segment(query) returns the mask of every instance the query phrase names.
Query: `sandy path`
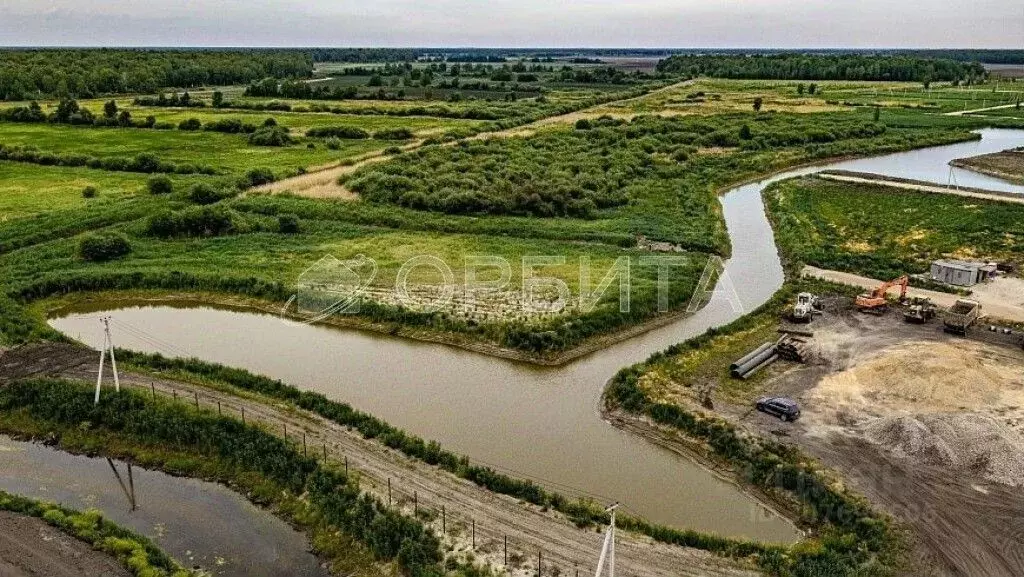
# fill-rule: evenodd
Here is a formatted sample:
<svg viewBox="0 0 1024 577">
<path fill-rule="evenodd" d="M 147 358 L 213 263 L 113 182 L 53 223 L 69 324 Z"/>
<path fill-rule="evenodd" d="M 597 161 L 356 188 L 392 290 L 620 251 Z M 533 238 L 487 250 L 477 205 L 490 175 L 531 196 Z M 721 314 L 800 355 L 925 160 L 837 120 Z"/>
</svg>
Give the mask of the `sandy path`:
<svg viewBox="0 0 1024 577">
<path fill-rule="evenodd" d="M 960 116 L 973 113 L 995 110 L 1003 109 L 1012 108 L 1017 105 L 1014 103 L 1009 104 L 1000 105 L 976 109 L 959 111 L 946 113 L 943 115 L 950 116 Z"/>
<path fill-rule="evenodd" d="M 329 165 L 309 173 L 253 188 L 248 192 L 259 193 L 279 193 L 287 191 L 302 196 L 317 198 L 333 198 L 347 200 L 355 199 L 356 195 L 336 182 L 341 175 L 349 174 L 364 166 L 386 160 L 391 158 L 382 151 L 357 158 L 354 163 L 346 165 Z M 691 84 L 694 80 L 687 80 L 649 92 L 644 95 L 606 103 L 574 112 L 544 118 L 525 125 L 493 132 L 486 132 L 471 136 L 469 140 L 496 137 L 530 136 L 538 129 L 555 124 L 573 123 L 582 118 L 595 118 L 604 114 L 600 109 L 611 104 L 628 102 L 662 92 L 676 89 Z M 424 145 L 425 139 L 420 139 L 402 146 L 403 151 L 413 150 Z M 452 145 L 456 142 L 450 142 L 446 145 Z"/>
<path fill-rule="evenodd" d="M 476 522 L 475 558 L 500 567 L 504 562 L 504 540 L 507 535 L 513 576 L 526 577 L 536 574 L 537 551 L 541 551 L 545 575 L 558 566 L 563 575 L 574 575 L 575 566 L 584 574 L 593 573 L 604 536 L 593 528 L 579 529 L 563 516 L 486 490 L 422 462 L 412 459 L 316 415 L 282 404 L 272 404 L 148 375 L 121 373 L 121 384 L 169 396 L 176 395 L 183 402 L 193 403 L 239 417 L 244 409 L 246 422 L 258 421 L 282 436 L 286 426 L 289 438 L 301 446 L 303 432 L 310 455 L 322 455 L 325 444 L 332 461 L 341 462 L 347 457 L 349 466 L 360 475 L 362 487 L 387 502 L 389 478 L 396 504 L 412 515 L 414 491 L 421 510 L 438 511 L 443 504 L 446 510 L 446 544 L 461 552 L 472 551 L 472 521 Z M 616 552 L 619 575 L 662 577 L 682 576 L 705 577 L 758 576 L 737 562 L 699 550 L 665 545 L 636 534 L 619 531 Z M 51 343 L 14 349 L 0 358 L 0 379 L 52 374 L 94 383 L 96 352 L 72 345 Z M 428 524 L 441 533 L 440 515 Z"/>
<path fill-rule="evenodd" d="M 988 285 L 980 285 L 976 291 L 968 298 L 981 302 L 983 315 L 1015 322 L 1024 322 L 1024 294 L 1018 295 L 1018 299 L 1007 301 L 1006 294 L 1001 288 L 989 289 Z M 850 273 L 817 268 L 812 266 L 805 266 L 802 272 L 803 275 L 849 285 L 857 286 L 867 289 L 878 288 L 882 281 Z M 909 297 L 928 297 L 939 307 L 950 308 L 958 298 L 965 298 L 958 295 L 910 287 L 907 293 Z M 889 295 L 898 295 L 900 288 L 894 287 L 889 290 Z M 1021 287 L 1020 283 L 1013 282 L 1011 287 Z M 999 279 L 1009 281 L 1016 281 L 1016 279 Z"/>
<path fill-rule="evenodd" d="M 917 184 L 913 183 L 881 179 L 867 178 L 828 173 L 820 173 L 815 176 L 822 179 L 844 182 L 863 184 L 872 184 L 915 191 L 933 193 L 953 195 L 972 198 L 1019 204 L 1024 204 L 1024 196 L 1015 197 L 1008 194 L 988 194 L 971 190 L 950 188 L 940 185 Z"/>
<path fill-rule="evenodd" d="M 93 550 L 91 546 L 56 529 L 39 519 L 27 517 L 0 510 L 0 577 L 29 577 L 33 576 L 62 577 L 126 577 L 130 575 L 114 558 L 101 552 Z"/>
</svg>

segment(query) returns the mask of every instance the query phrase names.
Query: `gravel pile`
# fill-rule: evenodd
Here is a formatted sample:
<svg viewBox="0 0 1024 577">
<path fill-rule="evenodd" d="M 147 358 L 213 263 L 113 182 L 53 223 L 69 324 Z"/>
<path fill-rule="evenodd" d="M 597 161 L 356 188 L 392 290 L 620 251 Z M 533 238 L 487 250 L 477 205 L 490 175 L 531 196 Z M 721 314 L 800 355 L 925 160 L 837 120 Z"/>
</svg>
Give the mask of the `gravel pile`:
<svg viewBox="0 0 1024 577">
<path fill-rule="evenodd" d="M 876 419 L 867 424 L 864 432 L 868 438 L 891 451 L 925 464 L 943 466 L 1012 486 L 1024 486 L 1024 438 L 992 417 L 974 413 L 943 413 L 911 416 L 893 416 Z"/>
</svg>

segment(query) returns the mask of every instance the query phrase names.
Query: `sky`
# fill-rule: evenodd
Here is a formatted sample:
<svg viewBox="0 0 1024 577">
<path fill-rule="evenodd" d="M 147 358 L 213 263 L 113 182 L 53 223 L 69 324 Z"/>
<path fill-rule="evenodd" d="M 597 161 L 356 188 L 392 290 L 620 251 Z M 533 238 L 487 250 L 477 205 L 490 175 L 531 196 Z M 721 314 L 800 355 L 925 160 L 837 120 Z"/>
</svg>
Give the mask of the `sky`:
<svg viewBox="0 0 1024 577">
<path fill-rule="evenodd" d="M 1024 0 L 625 0 L 270 0 L 0 0 L 0 46 L 95 46 L 395 46 L 418 47 L 451 46 L 496 47 L 598 47 L 945 48 L 1024 48 Z"/>
</svg>

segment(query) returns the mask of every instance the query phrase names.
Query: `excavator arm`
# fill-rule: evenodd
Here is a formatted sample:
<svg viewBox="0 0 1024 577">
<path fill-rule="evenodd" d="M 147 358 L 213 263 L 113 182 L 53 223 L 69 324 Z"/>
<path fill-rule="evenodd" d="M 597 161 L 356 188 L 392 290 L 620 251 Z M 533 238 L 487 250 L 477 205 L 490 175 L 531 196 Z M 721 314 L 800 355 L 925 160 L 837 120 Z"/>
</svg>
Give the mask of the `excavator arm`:
<svg viewBox="0 0 1024 577">
<path fill-rule="evenodd" d="M 856 300 L 856 305 L 861 311 L 879 313 L 885 309 L 886 303 L 886 295 L 889 289 L 896 286 L 901 287 L 900 300 L 905 300 L 909 283 L 909 277 L 905 275 L 893 280 L 883 283 L 869 294 L 860 295 Z"/>
</svg>

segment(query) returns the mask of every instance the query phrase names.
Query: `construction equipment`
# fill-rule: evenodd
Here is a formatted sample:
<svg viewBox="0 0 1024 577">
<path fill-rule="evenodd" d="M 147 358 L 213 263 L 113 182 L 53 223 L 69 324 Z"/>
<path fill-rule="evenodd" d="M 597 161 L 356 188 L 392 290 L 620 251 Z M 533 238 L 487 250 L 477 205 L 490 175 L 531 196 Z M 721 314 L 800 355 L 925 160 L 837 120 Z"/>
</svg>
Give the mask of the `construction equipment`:
<svg viewBox="0 0 1024 577">
<path fill-rule="evenodd" d="M 856 306 L 862 312 L 866 312 L 876 314 L 880 314 L 886 311 L 888 307 L 888 303 L 886 296 L 889 289 L 898 286 L 901 288 L 900 297 L 901 302 L 905 300 L 909 283 L 909 277 L 905 275 L 893 280 L 883 283 L 871 293 L 865 293 L 858 296 L 856 300 Z"/>
<path fill-rule="evenodd" d="M 810 323 L 814 314 L 820 314 L 821 305 L 817 296 L 807 292 L 802 292 L 797 295 L 796 302 L 791 311 L 790 318 L 793 322 Z"/>
<path fill-rule="evenodd" d="M 810 355 L 804 339 L 784 334 L 775 342 L 766 342 L 730 365 L 730 373 L 733 378 L 748 379 L 762 369 L 770 365 L 780 358 L 794 362 L 805 363 Z"/>
<path fill-rule="evenodd" d="M 966 335 L 969 329 L 980 316 L 981 310 L 981 304 L 976 301 L 965 299 L 958 299 L 954 305 L 945 313 L 943 318 L 946 332 L 962 335 Z"/>
<path fill-rule="evenodd" d="M 904 320 L 909 323 L 924 324 L 928 322 L 937 315 L 937 308 L 929 297 L 913 297 L 909 303 L 907 308 L 903 314 Z"/>
</svg>

